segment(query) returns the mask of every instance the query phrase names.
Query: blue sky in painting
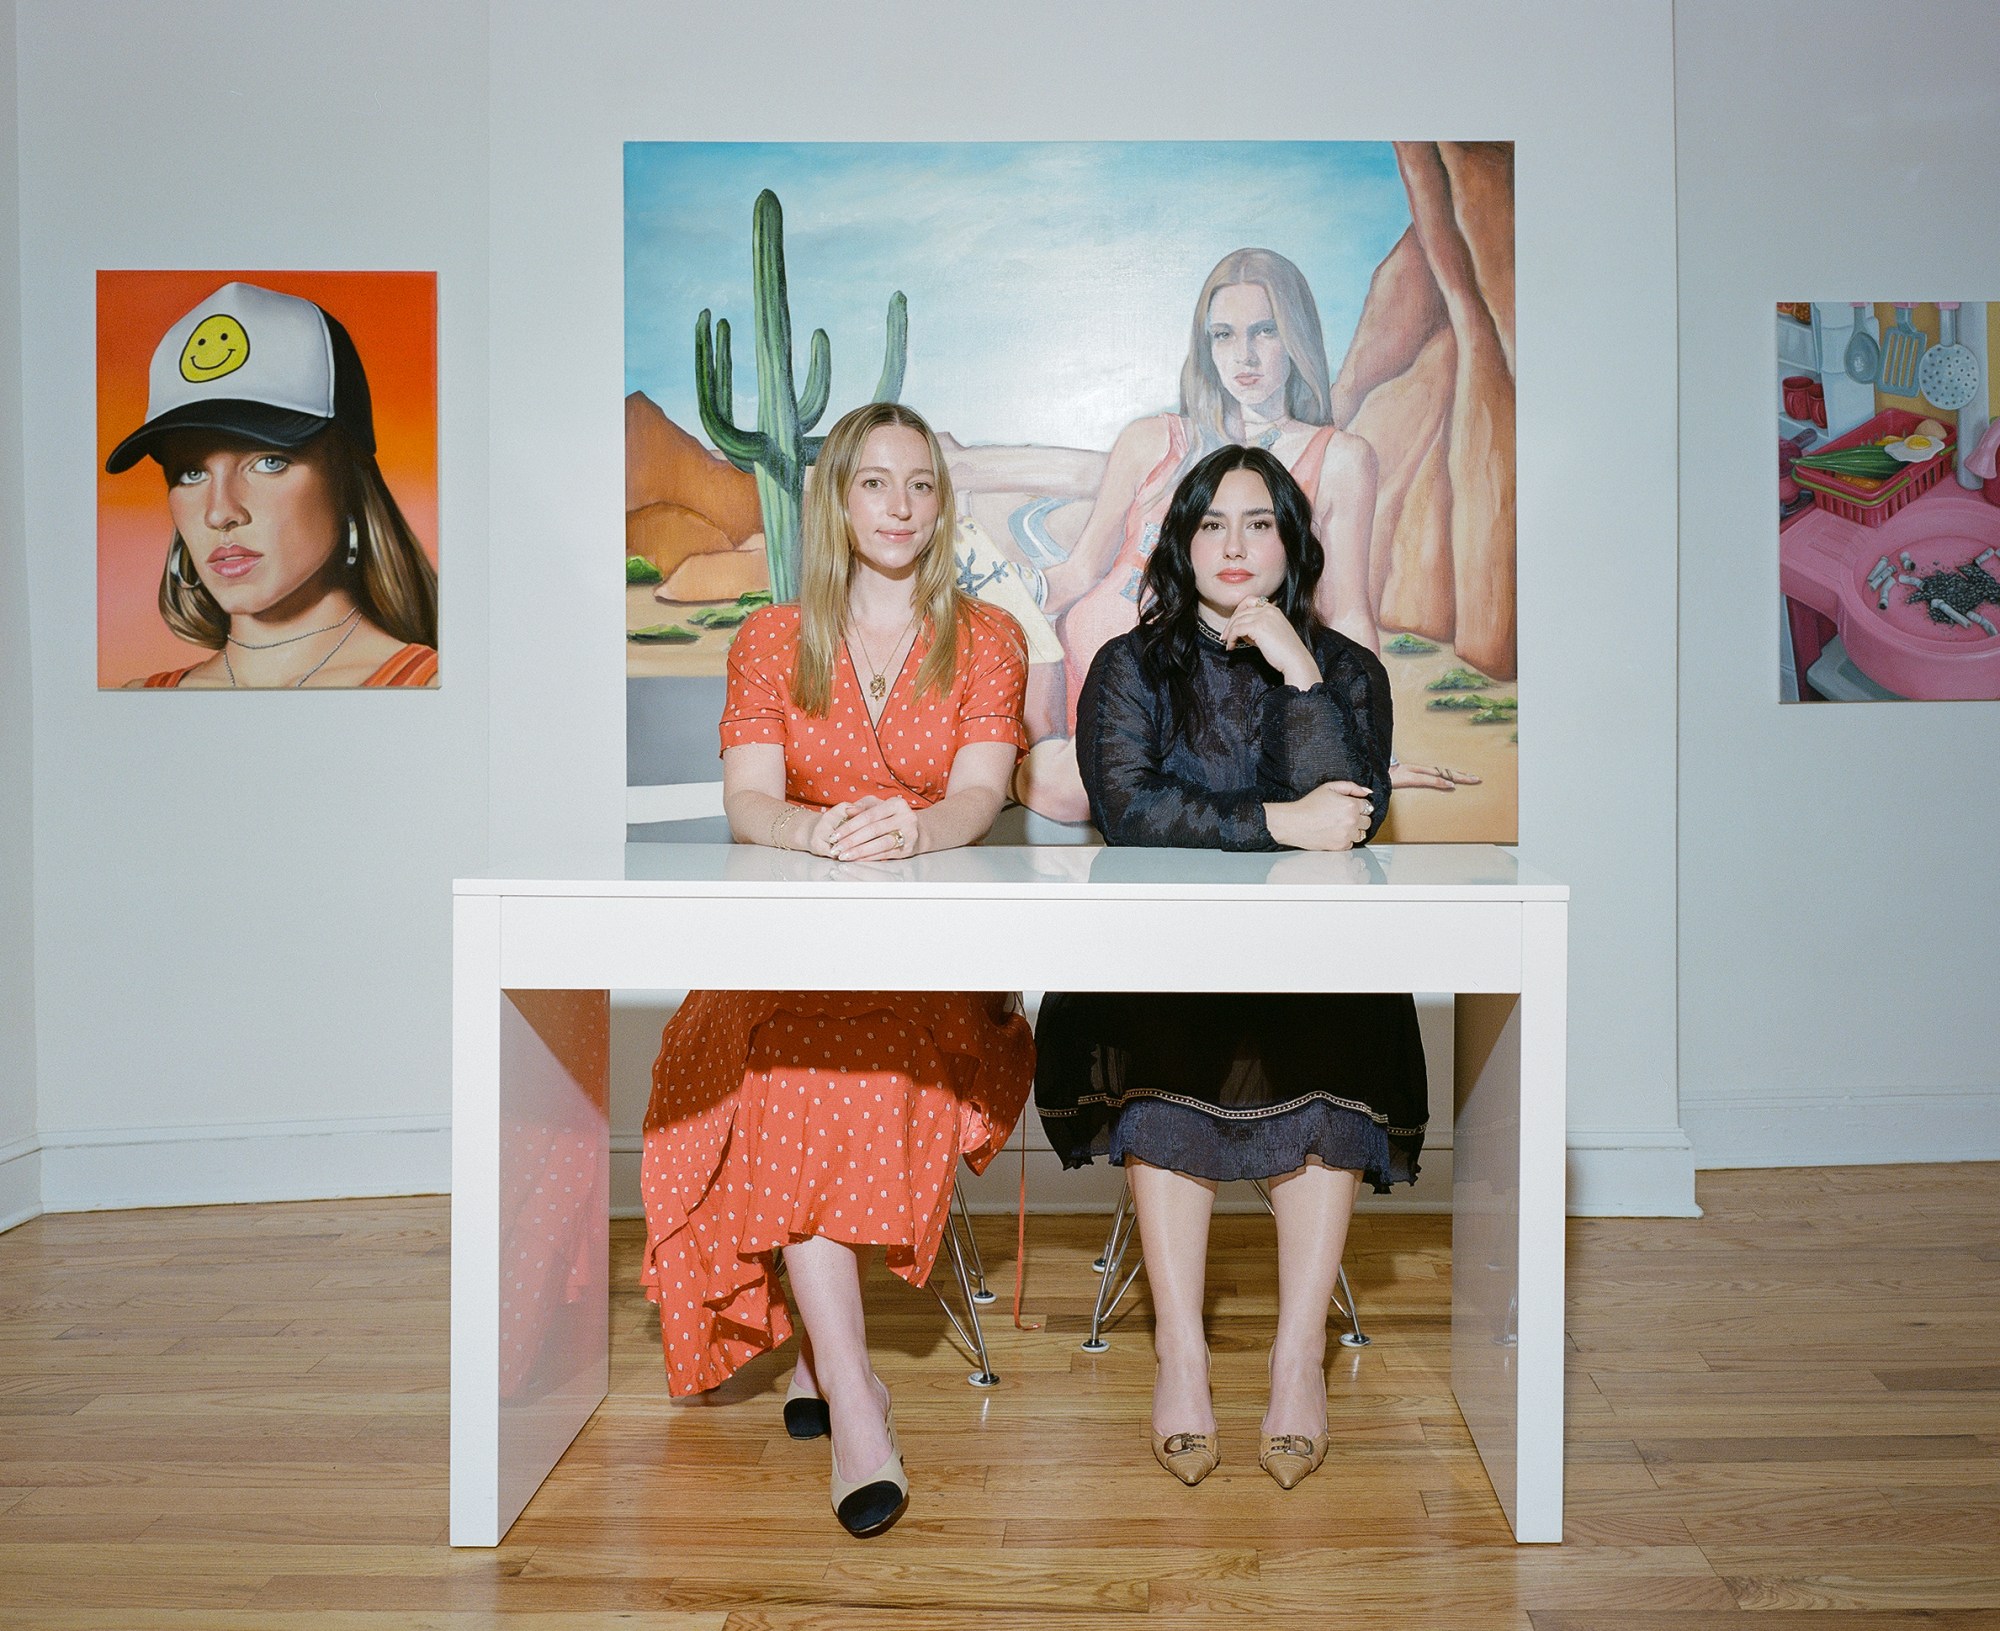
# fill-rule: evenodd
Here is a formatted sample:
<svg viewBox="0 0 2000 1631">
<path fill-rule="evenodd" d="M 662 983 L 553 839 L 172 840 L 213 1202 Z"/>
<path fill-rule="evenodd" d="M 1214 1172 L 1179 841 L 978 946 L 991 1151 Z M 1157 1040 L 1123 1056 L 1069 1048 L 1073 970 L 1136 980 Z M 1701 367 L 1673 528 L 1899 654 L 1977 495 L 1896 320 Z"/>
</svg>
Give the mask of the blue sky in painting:
<svg viewBox="0 0 2000 1631">
<path fill-rule="evenodd" d="M 630 144 L 626 147 L 626 390 L 641 390 L 697 435 L 692 362 L 694 317 L 705 306 L 730 319 L 736 342 L 738 423 L 754 422 L 754 347 L 751 340 L 750 219 L 755 195 L 768 185 L 782 202 L 796 365 L 802 379 L 810 331 L 826 328 L 833 357 L 833 402 L 821 427 L 871 394 L 881 369 L 887 299 L 898 288 L 909 298 L 909 364 L 902 398 L 967 443 L 1027 442 L 1105 448 L 1132 417 L 1173 406 L 1195 298 L 1208 271 L 1228 251 L 1251 244 L 1283 252 L 1304 270 L 1320 307 L 1333 372 L 1346 352 L 1372 272 L 1409 222 L 1407 202 L 1387 143 Z"/>
</svg>

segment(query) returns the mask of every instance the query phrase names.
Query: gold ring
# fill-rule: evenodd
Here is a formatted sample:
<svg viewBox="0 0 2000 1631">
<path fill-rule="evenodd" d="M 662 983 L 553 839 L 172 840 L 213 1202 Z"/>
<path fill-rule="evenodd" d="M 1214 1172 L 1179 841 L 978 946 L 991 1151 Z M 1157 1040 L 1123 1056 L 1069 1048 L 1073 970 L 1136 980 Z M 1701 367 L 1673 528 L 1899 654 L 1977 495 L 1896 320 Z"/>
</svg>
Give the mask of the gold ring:
<svg viewBox="0 0 2000 1631">
<path fill-rule="evenodd" d="M 899 851 L 904 850 L 906 843 L 905 836 L 899 829 L 894 836 L 894 847 Z"/>
</svg>

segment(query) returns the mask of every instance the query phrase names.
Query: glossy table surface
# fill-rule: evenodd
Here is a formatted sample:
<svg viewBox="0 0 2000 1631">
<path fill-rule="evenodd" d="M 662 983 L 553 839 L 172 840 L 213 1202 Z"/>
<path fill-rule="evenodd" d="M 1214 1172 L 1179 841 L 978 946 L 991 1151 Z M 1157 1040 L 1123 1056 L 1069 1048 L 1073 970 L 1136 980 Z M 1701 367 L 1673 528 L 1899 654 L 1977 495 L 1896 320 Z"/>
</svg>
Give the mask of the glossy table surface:
<svg viewBox="0 0 2000 1631">
<path fill-rule="evenodd" d="M 453 884 L 457 895 L 608 897 L 721 893 L 780 894 L 834 890 L 857 893 L 1020 894 L 1024 892 L 1129 893 L 1158 899 L 1248 892 L 1257 898 L 1454 899 L 1567 900 L 1569 888 L 1540 873 L 1507 849 L 1486 845 L 1387 845 L 1340 853 L 1300 852 L 1254 853 L 1142 848 L 999 846 L 953 849 L 900 862 L 843 864 L 808 854 L 749 845 L 636 843 L 625 846 L 624 869 L 618 876 L 549 878 L 461 878 Z"/>
</svg>

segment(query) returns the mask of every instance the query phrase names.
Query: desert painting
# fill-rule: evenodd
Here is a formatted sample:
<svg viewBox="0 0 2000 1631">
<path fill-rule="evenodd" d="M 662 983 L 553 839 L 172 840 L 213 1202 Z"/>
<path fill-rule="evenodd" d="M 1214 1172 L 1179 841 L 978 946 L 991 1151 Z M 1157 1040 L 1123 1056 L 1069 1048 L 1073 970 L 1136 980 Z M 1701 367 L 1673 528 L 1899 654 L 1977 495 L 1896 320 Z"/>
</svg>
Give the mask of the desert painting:
<svg viewBox="0 0 2000 1631">
<path fill-rule="evenodd" d="M 735 630 L 756 606 L 793 595 L 798 515 L 822 428 L 863 401 L 896 398 L 924 412 L 943 437 L 958 502 L 960 584 L 1013 614 L 1029 637 L 1031 754 L 1018 790 L 1053 837 L 1084 814 L 1066 759 L 1077 691 L 1094 651 L 1137 618 L 1137 578 L 1178 475 L 1214 445 L 1256 441 L 1284 460 L 1309 494 L 1328 563 L 1320 616 L 1379 653 L 1391 677 L 1402 782 L 1384 837 L 1402 841 L 1514 841 L 1520 704 L 1516 655 L 1513 149 L 1509 143 L 630 144 L 626 153 L 626 638 L 633 783 L 714 783 L 723 665 Z M 1361 437 L 1374 454 L 1371 477 L 1320 459 L 1336 429 Z"/>
</svg>

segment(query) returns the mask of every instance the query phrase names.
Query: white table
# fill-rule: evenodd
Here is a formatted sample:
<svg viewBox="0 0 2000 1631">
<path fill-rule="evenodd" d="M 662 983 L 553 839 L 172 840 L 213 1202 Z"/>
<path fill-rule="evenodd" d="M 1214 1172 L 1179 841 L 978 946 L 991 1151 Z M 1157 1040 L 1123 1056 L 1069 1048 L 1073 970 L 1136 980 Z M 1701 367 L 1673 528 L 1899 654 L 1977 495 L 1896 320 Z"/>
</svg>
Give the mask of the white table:
<svg viewBox="0 0 2000 1631">
<path fill-rule="evenodd" d="M 1567 888 L 1536 875 L 1509 851 L 1486 846 L 1399 846 L 1337 855 L 985 846 L 880 866 L 848 866 L 755 847 L 633 844 L 620 879 L 466 880 L 455 883 L 451 1377 L 451 1539 L 454 1545 L 495 1546 L 608 1390 L 608 991 L 621 988 L 824 989 L 1424 990 L 1457 992 L 1453 1262 L 1453 1391 L 1517 1541 L 1561 1539 Z"/>
</svg>

